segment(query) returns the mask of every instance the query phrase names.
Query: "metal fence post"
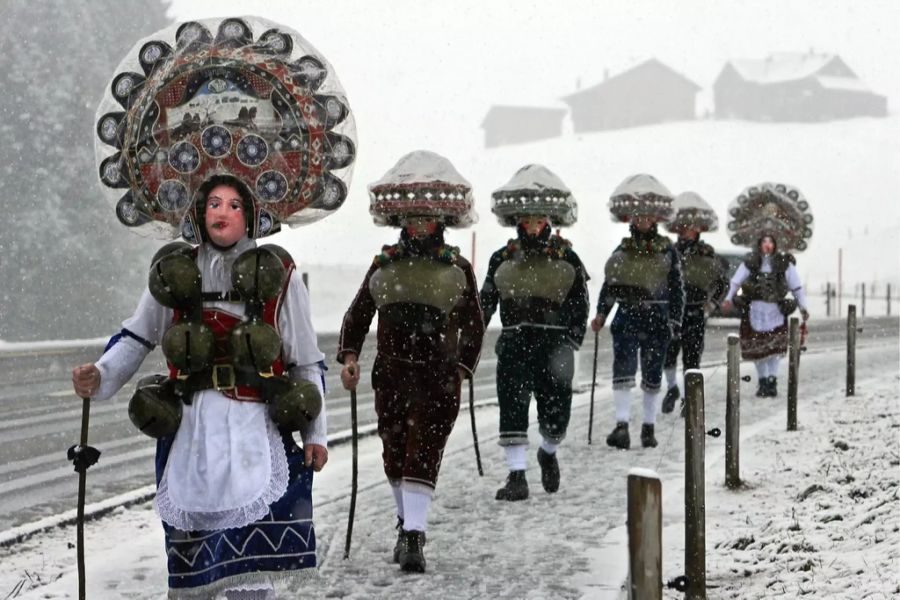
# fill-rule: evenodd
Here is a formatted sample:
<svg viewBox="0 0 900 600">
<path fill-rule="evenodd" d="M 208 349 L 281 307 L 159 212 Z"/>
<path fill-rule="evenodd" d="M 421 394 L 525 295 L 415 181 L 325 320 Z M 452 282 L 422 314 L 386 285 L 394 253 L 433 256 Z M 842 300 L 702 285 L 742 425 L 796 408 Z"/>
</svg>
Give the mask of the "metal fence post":
<svg viewBox="0 0 900 600">
<path fill-rule="evenodd" d="M 831 316 L 831 305 L 832 291 L 830 281 L 826 285 L 826 316 L 829 317 Z"/>
<path fill-rule="evenodd" d="M 687 600 L 706 600 L 705 527 L 705 456 L 704 377 L 701 371 L 692 369 L 685 372 L 686 411 L 685 422 L 686 473 L 685 480 L 685 575 L 690 583 L 686 595 Z"/>
<path fill-rule="evenodd" d="M 630 577 L 630 599 L 662 600 L 662 507 L 661 482 L 656 473 L 645 469 L 633 469 L 629 474 L 627 480 L 627 492 L 628 514 L 627 519 Z"/>
<path fill-rule="evenodd" d="M 799 368 L 800 346 L 800 336 L 799 332 L 800 324 L 799 318 L 793 317 L 790 320 L 789 337 L 789 370 L 787 400 L 787 431 L 797 431 L 797 401 Z"/>
<path fill-rule="evenodd" d="M 848 306 L 847 329 L 847 356 L 846 379 L 846 396 L 850 397 L 855 395 L 855 353 L 857 328 L 856 319 L 856 306 L 852 304 Z"/>
<path fill-rule="evenodd" d="M 725 447 L 726 455 L 725 465 L 726 469 L 725 482 L 726 487 L 733 489 L 740 487 L 739 451 L 740 431 L 740 360 L 739 335 L 733 333 L 728 335 L 727 342 L 727 377 Z"/>
</svg>

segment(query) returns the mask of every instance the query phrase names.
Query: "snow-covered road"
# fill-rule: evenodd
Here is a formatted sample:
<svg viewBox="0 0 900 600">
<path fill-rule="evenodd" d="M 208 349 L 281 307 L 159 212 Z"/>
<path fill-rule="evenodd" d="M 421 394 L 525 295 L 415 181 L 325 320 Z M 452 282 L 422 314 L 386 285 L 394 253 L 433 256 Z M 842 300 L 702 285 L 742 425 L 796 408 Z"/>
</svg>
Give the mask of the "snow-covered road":
<svg viewBox="0 0 900 600">
<path fill-rule="evenodd" d="M 612 451 L 602 443 L 611 422 L 611 395 L 606 386 L 598 388 L 594 446 L 586 445 L 588 394 L 576 396 L 570 435 L 560 453 L 563 481 L 560 492 L 551 496 L 540 490 L 539 473 L 532 456 L 528 474 L 533 497 L 522 503 L 498 504 L 492 497 L 506 474 L 501 453 L 496 444 L 497 408 L 491 405 L 477 411 L 486 477 L 477 477 L 467 414 L 462 413 L 448 447 L 430 522 L 428 546 L 429 573 L 421 576 L 400 575 L 389 556 L 395 538 L 393 502 L 381 470 L 378 438 L 361 439 L 360 494 L 351 560 L 342 560 L 349 486 L 350 447 L 334 447 L 329 465 L 314 484 L 321 578 L 304 598 L 617 598 L 627 570 L 624 529 L 626 475 L 632 467 L 655 469 L 663 480 L 665 541 L 663 564 L 666 579 L 682 573 L 680 537 L 683 532 L 683 420 L 673 415 L 662 416 L 656 433 L 661 445 L 653 450 Z M 800 432 L 785 433 L 784 395 L 776 399 L 753 399 L 753 384 L 743 385 L 741 470 L 751 487 L 739 492 L 724 492 L 724 438 L 707 438 L 707 546 L 711 597 L 752 598 L 800 594 L 798 585 L 820 598 L 851 597 L 887 598 L 897 591 L 897 520 L 886 511 L 897 507 L 898 342 L 894 336 L 858 350 L 857 397 L 850 402 L 843 399 L 844 353 L 809 353 L 802 358 L 799 419 Z M 866 554 L 867 543 L 854 539 L 855 511 L 866 509 L 866 502 L 830 500 L 831 509 L 842 512 L 844 534 L 828 537 L 828 554 L 814 555 L 825 547 L 818 540 L 777 552 L 762 540 L 790 535 L 778 528 L 790 520 L 800 486 L 818 472 L 827 487 L 839 487 L 820 472 L 823 460 L 833 460 L 833 440 L 843 435 L 845 421 L 853 430 L 846 437 L 859 459 L 875 465 L 877 457 L 888 457 L 878 477 L 894 487 L 882 513 L 868 507 L 885 552 Z M 161 530 L 150 505 L 138 505 L 87 525 L 89 598 L 165 598 L 165 563 Z M 1 551 L 0 596 L 7 598 L 70 598 L 76 589 L 73 528 L 51 531 Z M 706 369 L 707 428 L 724 425 L 724 368 Z M 882 562 L 854 578 L 852 570 L 831 568 L 843 554 L 857 552 Z M 805 528 L 819 527 L 813 498 L 798 506 L 795 519 Z M 864 419 L 881 419 L 869 448 Z M 760 548 L 736 550 L 735 539 L 753 537 Z M 825 587 L 844 570 L 852 581 L 842 588 Z M 799 552 L 810 567 L 791 572 Z M 741 371 L 752 375 L 752 366 L 746 363 Z M 868 473 L 853 474 L 861 482 Z"/>
</svg>

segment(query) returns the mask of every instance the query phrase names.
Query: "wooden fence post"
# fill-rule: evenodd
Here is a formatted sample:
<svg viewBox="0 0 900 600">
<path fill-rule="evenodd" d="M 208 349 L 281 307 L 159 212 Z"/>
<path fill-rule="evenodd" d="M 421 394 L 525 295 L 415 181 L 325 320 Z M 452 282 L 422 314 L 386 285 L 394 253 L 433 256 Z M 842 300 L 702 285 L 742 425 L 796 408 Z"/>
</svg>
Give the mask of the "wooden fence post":
<svg viewBox="0 0 900 600">
<path fill-rule="evenodd" d="M 627 522 L 629 553 L 630 593 L 629 598 L 635 599 L 662 600 L 662 508 L 661 481 L 655 472 L 645 469 L 631 469 L 627 479 L 627 501 L 628 505 Z"/>
<path fill-rule="evenodd" d="M 826 316 L 829 317 L 831 316 L 831 305 L 832 291 L 830 282 L 826 282 Z"/>
<path fill-rule="evenodd" d="M 790 320 L 789 337 L 789 366 L 787 400 L 787 431 L 797 431 L 797 404 L 800 347 L 800 320 L 793 316 Z"/>
<path fill-rule="evenodd" d="M 307 289 L 308 291 L 309 287 L 309 276 L 308 272 L 303 271 L 301 277 L 302 275 L 302 280 L 304 285 Z"/>
<path fill-rule="evenodd" d="M 728 335 L 727 342 L 727 375 L 725 447 L 726 455 L 725 466 L 726 470 L 725 479 L 725 486 L 731 489 L 735 489 L 741 486 L 739 463 L 740 417 L 740 360 L 739 335 L 733 333 Z"/>
<path fill-rule="evenodd" d="M 700 370 L 692 369 L 685 372 L 686 413 L 685 420 L 686 475 L 685 480 L 685 575 L 689 581 L 689 587 L 686 593 L 687 600 L 706 600 L 705 527 L 705 454 L 704 377 Z"/>
<path fill-rule="evenodd" d="M 891 316 L 891 285 L 892 284 L 888 283 L 886 288 L 886 292 L 887 316 Z"/>
<path fill-rule="evenodd" d="M 846 378 L 846 397 L 855 396 L 855 353 L 857 328 L 856 319 L 856 306 L 852 304 L 848 306 L 847 329 L 847 355 Z"/>
</svg>

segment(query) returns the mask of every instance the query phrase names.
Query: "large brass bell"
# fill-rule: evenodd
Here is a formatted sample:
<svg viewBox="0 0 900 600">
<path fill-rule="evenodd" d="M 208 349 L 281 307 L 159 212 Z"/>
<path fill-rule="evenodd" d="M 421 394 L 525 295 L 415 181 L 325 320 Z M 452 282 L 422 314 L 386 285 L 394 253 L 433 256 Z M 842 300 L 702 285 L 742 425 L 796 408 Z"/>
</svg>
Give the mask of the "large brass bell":
<svg viewBox="0 0 900 600">
<path fill-rule="evenodd" d="M 151 266 L 148 285 L 151 293 L 156 300 L 162 305 L 169 308 L 186 308 L 199 301 L 201 290 L 201 273 L 193 258 L 180 252 L 171 252 L 160 258 Z"/>
<path fill-rule="evenodd" d="M 164 334 L 161 345 L 163 353 L 168 360 L 181 372 L 196 372 L 210 367 L 213 363 L 215 348 L 215 339 L 212 330 L 203 323 L 182 321 L 172 326 Z"/>
<path fill-rule="evenodd" d="M 271 250 L 266 248 L 255 248 L 242 253 L 235 261 L 232 268 L 232 286 L 244 299 L 254 299 L 262 302 L 266 302 L 277 297 L 283 287 L 286 274 L 286 270 L 279 256 Z"/>
<path fill-rule="evenodd" d="M 157 374 L 144 377 L 139 380 L 135 391 L 128 405 L 128 414 L 131 421 L 142 433 L 154 438 L 158 438 L 174 434 L 178 429 L 182 416 L 182 402 L 175 392 L 174 388 L 175 382 L 162 375 Z"/>
<path fill-rule="evenodd" d="M 175 253 L 190 256 L 192 248 L 191 244 L 181 241 L 173 241 L 164 245 L 157 250 L 150 262 L 151 266 L 155 264 L 158 260 L 164 256 Z"/>
<path fill-rule="evenodd" d="M 303 379 L 299 380 L 291 380 L 287 388 L 273 397 L 268 404 L 269 415 L 279 428 L 295 431 L 303 431 L 315 420 L 321 411 L 322 405 L 322 398 L 315 384 Z"/>
<path fill-rule="evenodd" d="M 259 372 L 267 371 L 280 354 L 281 350 L 281 338 L 273 327 L 258 319 L 254 319 L 248 322 L 240 324 L 232 330 L 229 343 L 232 363 L 236 366 L 243 367 Z"/>
</svg>

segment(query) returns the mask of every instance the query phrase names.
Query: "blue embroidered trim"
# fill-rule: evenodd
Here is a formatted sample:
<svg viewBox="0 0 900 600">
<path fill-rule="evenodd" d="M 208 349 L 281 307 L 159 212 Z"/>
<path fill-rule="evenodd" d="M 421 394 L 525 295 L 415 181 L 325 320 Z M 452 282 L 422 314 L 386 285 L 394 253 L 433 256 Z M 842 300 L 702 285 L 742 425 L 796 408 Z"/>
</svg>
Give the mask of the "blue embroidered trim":
<svg viewBox="0 0 900 600">
<path fill-rule="evenodd" d="M 151 351 L 155 348 L 155 345 L 127 329 L 123 328 L 120 332 L 112 336 L 104 349 L 104 353 L 108 351 L 124 337 L 129 337 L 137 341 Z"/>
</svg>

